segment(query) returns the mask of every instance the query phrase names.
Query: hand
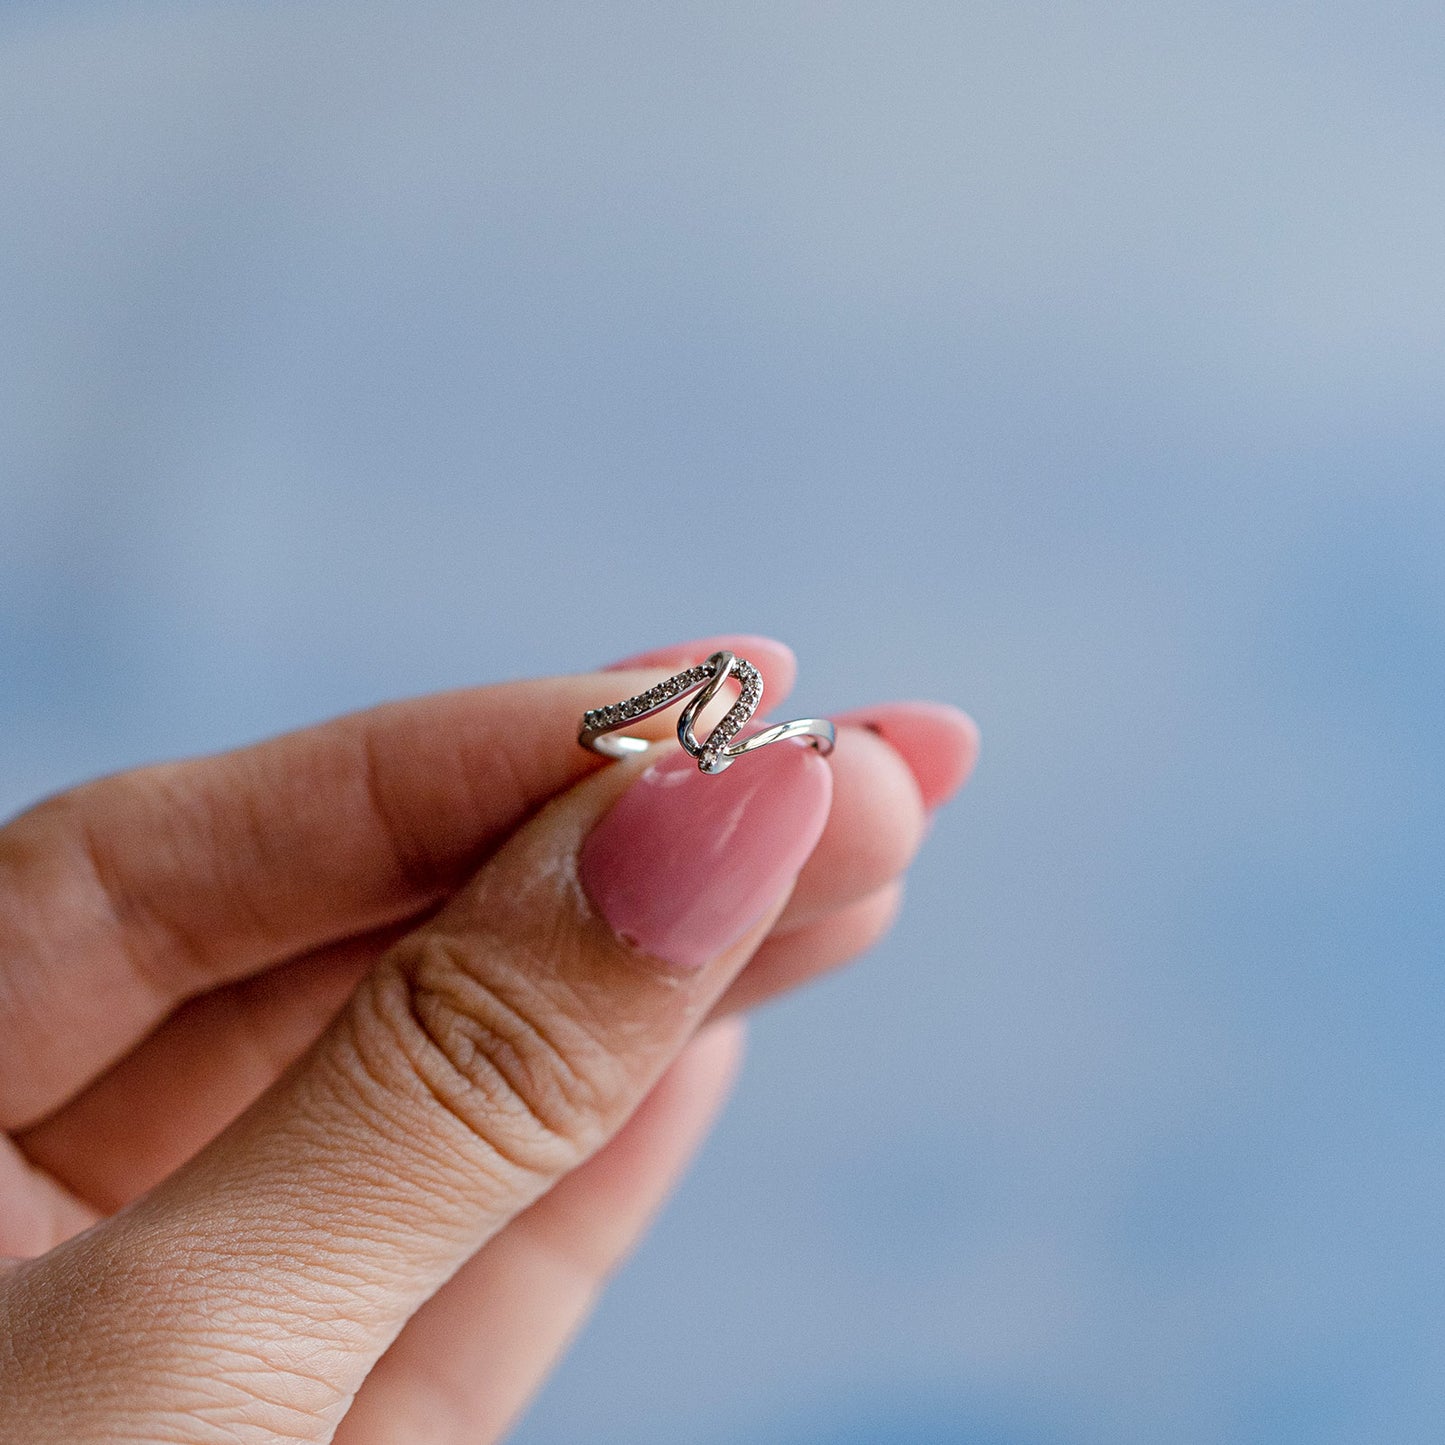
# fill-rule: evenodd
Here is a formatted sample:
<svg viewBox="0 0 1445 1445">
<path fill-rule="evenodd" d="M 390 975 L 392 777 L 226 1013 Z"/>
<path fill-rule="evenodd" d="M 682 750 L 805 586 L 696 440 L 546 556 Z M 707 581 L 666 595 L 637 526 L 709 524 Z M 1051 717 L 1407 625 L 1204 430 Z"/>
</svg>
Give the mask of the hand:
<svg viewBox="0 0 1445 1445">
<path fill-rule="evenodd" d="M 496 1440 L 526 1401 L 703 1136 L 737 1065 L 740 1010 L 859 953 L 888 927 L 928 809 L 964 780 L 976 748 L 968 719 L 938 705 L 898 704 L 841 722 L 832 758 L 783 742 L 707 778 L 680 752 L 643 774 L 648 760 L 606 764 L 574 743 L 579 715 L 728 645 L 760 665 L 770 703 L 792 685 L 792 657 L 779 643 L 723 637 L 631 660 L 619 671 L 508 684 L 392 704 L 214 758 L 150 767 L 91 783 L 42 803 L 0 830 L 0 1126 L 0 1423 L 2 1445 L 321 1441 L 360 1445 Z M 665 737 L 668 715 L 641 726 Z"/>
</svg>

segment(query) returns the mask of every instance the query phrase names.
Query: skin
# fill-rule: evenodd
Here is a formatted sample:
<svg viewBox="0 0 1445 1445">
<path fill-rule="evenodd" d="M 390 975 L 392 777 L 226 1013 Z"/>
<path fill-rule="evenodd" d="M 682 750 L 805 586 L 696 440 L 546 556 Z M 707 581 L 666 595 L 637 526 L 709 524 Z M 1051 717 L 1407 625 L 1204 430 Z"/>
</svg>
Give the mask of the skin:
<svg viewBox="0 0 1445 1445">
<path fill-rule="evenodd" d="M 0 1443 L 186 1441 L 476 1442 L 499 1439 L 533 1393 L 706 1134 L 738 1069 L 742 1011 L 862 953 L 890 926 L 928 813 L 915 775 L 899 751 L 867 726 L 840 726 L 828 826 L 792 888 L 725 956 L 692 978 L 631 954 L 588 909 L 564 863 L 643 763 L 607 764 L 574 744 L 581 710 L 643 688 L 671 667 L 518 682 L 388 705 L 232 753 L 118 774 L 47 800 L 0 829 L 0 1404 Z M 783 651 L 765 668 L 771 703 L 792 681 Z"/>
</svg>

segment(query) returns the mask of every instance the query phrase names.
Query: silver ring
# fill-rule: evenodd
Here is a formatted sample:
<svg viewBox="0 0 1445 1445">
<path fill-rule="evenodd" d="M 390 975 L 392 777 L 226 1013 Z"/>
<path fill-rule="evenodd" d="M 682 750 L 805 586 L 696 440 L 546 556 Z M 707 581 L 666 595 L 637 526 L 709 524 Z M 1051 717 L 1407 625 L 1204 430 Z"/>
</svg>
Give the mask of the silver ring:
<svg viewBox="0 0 1445 1445">
<path fill-rule="evenodd" d="M 641 753 L 651 745 L 646 738 L 612 734 L 671 705 L 691 693 L 696 694 L 680 714 L 676 728 L 679 741 L 705 774 L 721 773 L 742 755 L 786 738 L 806 738 L 821 755 L 831 753 L 835 740 L 835 724 L 824 718 L 802 718 L 774 725 L 740 742 L 733 741 L 757 710 L 763 693 L 763 677 L 751 663 L 726 650 L 713 653 L 704 663 L 680 671 L 645 692 L 611 705 L 585 712 L 577 740 L 584 747 L 608 757 L 621 758 Z M 694 729 L 698 716 L 731 676 L 736 676 L 742 691 L 736 701 L 703 741 L 699 742 Z"/>
</svg>

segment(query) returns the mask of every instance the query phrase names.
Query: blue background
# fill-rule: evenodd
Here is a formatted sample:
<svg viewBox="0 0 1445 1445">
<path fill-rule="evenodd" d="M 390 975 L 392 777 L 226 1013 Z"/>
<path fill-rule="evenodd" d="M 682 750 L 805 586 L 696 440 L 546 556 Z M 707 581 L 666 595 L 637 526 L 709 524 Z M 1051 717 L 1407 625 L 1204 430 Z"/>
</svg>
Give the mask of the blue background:
<svg viewBox="0 0 1445 1445">
<path fill-rule="evenodd" d="M 1445 1430 L 1441 709 L 1445 654 L 1445 12 L 1436 4 L 1323 3 L 453 4 L 51 4 L 0 5 L 0 805 L 7 809 L 101 770 L 237 743 L 395 694 L 601 663 L 637 647 L 728 628 L 775 632 L 798 648 L 804 712 L 911 694 L 961 702 L 985 730 L 977 780 L 937 822 L 896 934 L 865 963 L 759 1016 L 742 1092 L 698 1170 L 517 1436 L 524 1445 L 853 1445 L 1437 1441 Z"/>
</svg>

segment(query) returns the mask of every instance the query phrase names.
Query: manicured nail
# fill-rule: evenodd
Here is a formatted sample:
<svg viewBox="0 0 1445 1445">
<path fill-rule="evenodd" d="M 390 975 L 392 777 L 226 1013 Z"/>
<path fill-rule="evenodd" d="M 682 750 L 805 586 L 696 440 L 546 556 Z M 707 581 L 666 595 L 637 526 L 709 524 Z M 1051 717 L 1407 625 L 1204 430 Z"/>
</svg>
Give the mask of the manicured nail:
<svg viewBox="0 0 1445 1445">
<path fill-rule="evenodd" d="M 774 697 L 791 691 L 797 670 L 795 654 L 786 644 L 766 636 L 743 634 L 726 634 L 653 649 L 608 665 L 603 671 L 667 667 L 677 670 L 698 663 L 717 651 L 728 650 L 754 663 L 763 674 L 768 692 Z"/>
<path fill-rule="evenodd" d="M 900 754 L 915 777 L 927 808 L 934 809 L 958 791 L 971 773 L 978 757 L 980 741 L 978 726 L 968 714 L 948 704 L 922 701 L 886 703 L 837 715 L 833 720 L 841 724 L 866 727 L 880 736 Z"/>
<path fill-rule="evenodd" d="M 740 759 L 722 774 L 706 775 L 679 749 L 645 770 L 594 828 L 583 844 L 579 862 L 580 881 L 594 906 L 619 937 L 647 953 L 685 969 L 698 969 L 725 951 L 782 897 L 821 836 L 831 802 L 832 774 L 828 764 L 812 749 L 787 741 Z"/>
</svg>

